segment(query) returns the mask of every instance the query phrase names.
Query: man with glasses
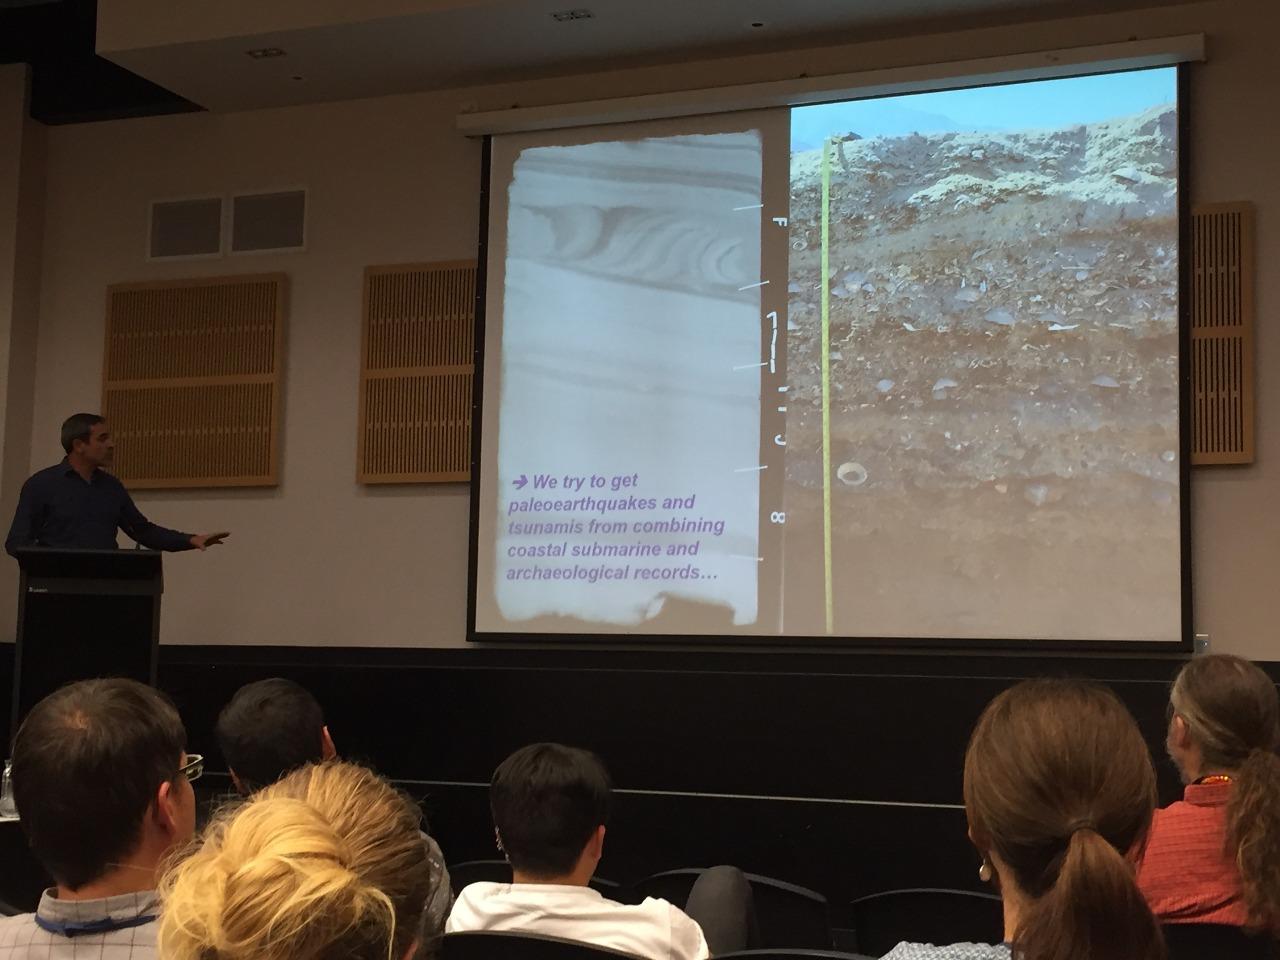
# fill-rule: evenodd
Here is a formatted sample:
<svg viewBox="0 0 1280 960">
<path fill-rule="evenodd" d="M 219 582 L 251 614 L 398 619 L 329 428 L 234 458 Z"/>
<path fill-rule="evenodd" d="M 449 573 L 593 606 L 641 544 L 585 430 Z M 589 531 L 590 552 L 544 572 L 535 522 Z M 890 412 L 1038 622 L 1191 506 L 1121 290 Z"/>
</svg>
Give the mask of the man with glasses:
<svg viewBox="0 0 1280 960">
<path fill-rule="evenodd" d="M 157 881 L 161 863 L 174 848 L 190 840 L 194 831 L 196 803 L 191 782 L 202 774 L 203 758 L 185 751 L 185 730 L 174 706 L 161 692 L 127 679 L 93 679 L 69 684 L 39 702 L 26 717 L 13 743 L 12 786 L 23 830 L 34 853 L 56 884 L 45 892 L 35 913 L 0 919 L 0 959 L 9 960 L 97 957 L 112 960 L 152 960 L 156 955 Z"/>
</svg>

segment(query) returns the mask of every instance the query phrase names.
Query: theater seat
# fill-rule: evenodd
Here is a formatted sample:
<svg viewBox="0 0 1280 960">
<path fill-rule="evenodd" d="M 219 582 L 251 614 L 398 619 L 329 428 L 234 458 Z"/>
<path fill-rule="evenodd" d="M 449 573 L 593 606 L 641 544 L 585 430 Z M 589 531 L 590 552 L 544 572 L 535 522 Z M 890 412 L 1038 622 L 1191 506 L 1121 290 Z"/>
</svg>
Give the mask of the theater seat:
<svg viewBox="0 0 1280 960">
<path fill-rule="evenodd" d="M 938 944 L 963 943 L 999 943 L 1003 938 L 1003 916 L 1000 898 L 986 893 L 936 888 L 912 888 L 881 892 L 852 901 L 850 922 L 854 932 L 854 949 L 869 955 L 881 956 L 903 941 Z"/>
<path fill-rule="evenodd" d="M 447 933 L 441 940 L 441 960 L 603 960 L 623 958 L 636 960 L 631 954 L 569 940 L 518 933 L 480 932 Z"/>
<path fill-rule="evenodd" d="M 750 884 L 762 947 L 831 950 L 833 943 L 828 901 L 824 896 L 810 889 L 773 878 L 747 873 L 746 877 Z M 638 882 L 635 886 L 637 897 L 660 897 L 682 908 L 686 906 L 694 883 L 706 868 L 682 868 L 655 874 Z"/>
<path fill-rule="evenodd" d="M 52 886 L 52 882 L 31 851 L 18 819 L 6 819 L 0 822 L 0 900 L 7 904 L 7 908 L 19 913 L 35 911 L 45 889 Z"/>
<path fill-rule="evenodd" d="M 1164 924 L 1162 928 L 1165 938 L 1169 960 L 1272 960 L 1280 955 L 1276 940 L 1266 936 L 1249 934 L 1238 926 L 1211 924 Z"/>
<path fill-rule="evenodd" d="M 448 869 L 452 888 L 455 896 L 471 883 L 482 882 L 509 883 L 513 880 L 510 863 L 504 860 L 471 860 L 448 865 Z"/>
</svg>

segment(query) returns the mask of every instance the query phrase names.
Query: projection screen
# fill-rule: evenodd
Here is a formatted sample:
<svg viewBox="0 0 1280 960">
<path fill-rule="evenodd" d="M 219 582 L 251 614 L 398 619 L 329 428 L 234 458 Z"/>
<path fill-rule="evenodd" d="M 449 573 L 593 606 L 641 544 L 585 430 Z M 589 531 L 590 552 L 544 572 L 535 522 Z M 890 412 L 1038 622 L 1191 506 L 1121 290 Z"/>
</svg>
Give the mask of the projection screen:
<svg viewBox="0 0 1280 960">
<path fill-rule="evenodd" d="M 949 641 L 1186 642 L 1185 543 L 1178 68 L 1166 67 L 797 107 L 494 137 L 490 140 L 479 437 L 473 485 L 471 637 L 670 637 Z"/>
</svg>

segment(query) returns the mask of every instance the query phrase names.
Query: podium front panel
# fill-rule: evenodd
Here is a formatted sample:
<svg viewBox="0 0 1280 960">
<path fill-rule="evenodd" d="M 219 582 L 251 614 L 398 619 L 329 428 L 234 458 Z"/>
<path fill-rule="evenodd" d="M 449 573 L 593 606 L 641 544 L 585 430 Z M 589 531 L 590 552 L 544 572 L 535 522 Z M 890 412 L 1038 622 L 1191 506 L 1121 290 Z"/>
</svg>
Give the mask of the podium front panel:
<svg viewBox="0 0 1280 960">
<path fill-rule="evenodd" d="M 152 629 L 157 603 L 153 596 L 106 596 L 87 594 L 27 594 L 24 600 L 24 637 L 15 664 L 18 696 L 16 717 L 19 721 L 42 698 L 69 681 L 97 677 L 126 677 L 154 685 Z"/>
<path fill-rule="evenodd" d="M 11 736 L 29 710 L 44 697 L 69 681 L 99 677 L 128 677 L 154 686 L 162 579 L 160 554 L 149 551 L 65 551 L 36 549 L 20 551 L 19 619 L 15 649 Z"/>
</svg>

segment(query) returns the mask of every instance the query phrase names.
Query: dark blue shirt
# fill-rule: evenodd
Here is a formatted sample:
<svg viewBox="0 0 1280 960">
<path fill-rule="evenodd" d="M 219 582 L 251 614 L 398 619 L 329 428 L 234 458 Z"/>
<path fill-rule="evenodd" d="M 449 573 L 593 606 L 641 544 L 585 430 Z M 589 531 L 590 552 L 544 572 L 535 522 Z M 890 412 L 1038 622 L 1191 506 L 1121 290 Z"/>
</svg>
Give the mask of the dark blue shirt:
<svg viewBox="0 0 1280 960">
<path fill-rule="evenodd" d="M 65 458 L 61 463 L 40 471 L 29 478 L 23 486 L 15 516 L 5 543 L 5 550 L 12 555 L 16 549 L 35 546 L 66 548 L 111 549 L 117 547 L 116 534 L 117 528 L 143 546 L 158 550 L 177 551 L 191 549 L 191 535 L 161 527 L 148 521 L 136 507 L 124 486 L 118 479 L 98 468 L 87 483 Z"/>
</svg>

